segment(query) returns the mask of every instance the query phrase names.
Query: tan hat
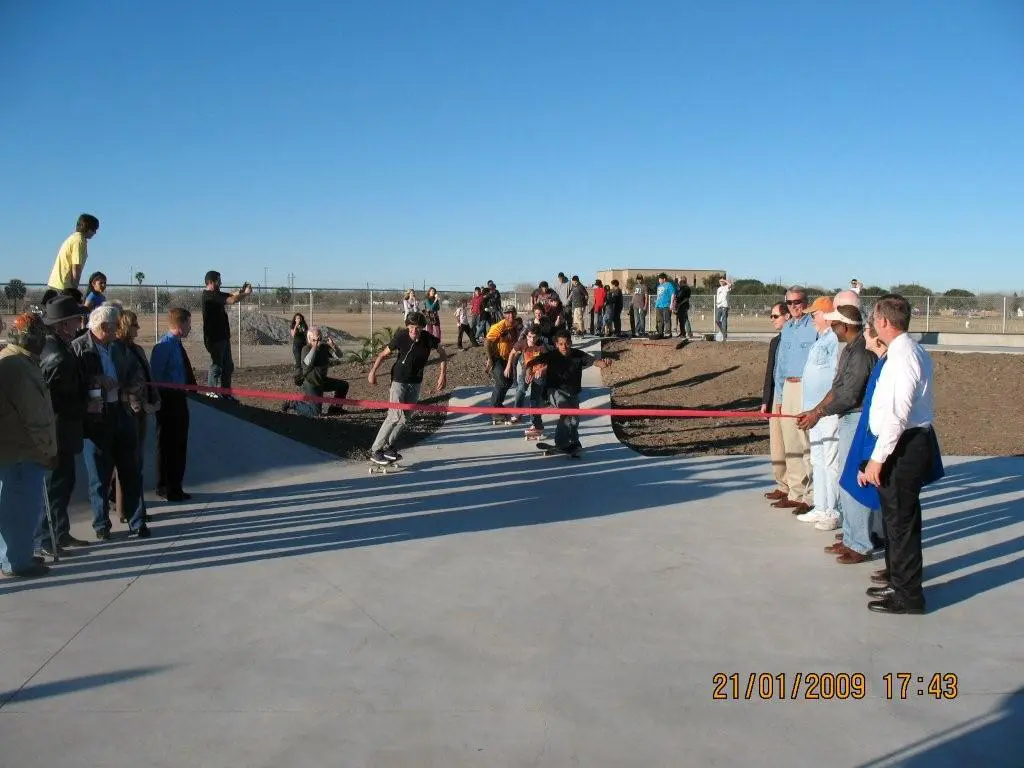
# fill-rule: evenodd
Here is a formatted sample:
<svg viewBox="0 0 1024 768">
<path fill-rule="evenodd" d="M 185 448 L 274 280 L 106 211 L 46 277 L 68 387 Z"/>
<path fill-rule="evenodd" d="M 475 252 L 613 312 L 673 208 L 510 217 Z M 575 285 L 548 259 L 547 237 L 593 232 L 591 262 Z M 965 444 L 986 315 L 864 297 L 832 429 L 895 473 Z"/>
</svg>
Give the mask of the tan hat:
<svg viewBox="0 0 1024 768">
<path fill-rule="evenodd" d="M 825 319 L 831 322 L 840 322 L 850 325 L 859 326 L 863 326 L 863 319 L 858 308 L 850 305 L 842 305 L 835 307 L 833 311 L 826 314 Z"/>
</svg>

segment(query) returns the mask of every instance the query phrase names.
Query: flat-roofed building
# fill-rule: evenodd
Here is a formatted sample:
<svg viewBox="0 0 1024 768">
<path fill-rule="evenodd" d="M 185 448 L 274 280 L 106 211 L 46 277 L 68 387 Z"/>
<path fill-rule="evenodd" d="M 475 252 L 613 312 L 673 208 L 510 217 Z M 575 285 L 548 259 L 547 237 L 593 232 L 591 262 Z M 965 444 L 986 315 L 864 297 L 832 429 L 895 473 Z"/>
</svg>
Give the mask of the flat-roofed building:
<svg viewBox="0 0 1024 768">
<path fill-rule="evenodd" d="M 688 269 L 678 268 L 620 268 L 601 270 L 597 272 L 596 277 L 601 280 L 603 284 L 608 285 L 613 279 L 619 281 L 620 287 L 625 288 L 631 279 L 641 274 L 645 279 L 659 274 L 663 272 L 671 279 L 686 277 L 691 286 L 704 284 L 704 280 L 713 275 L 727 274 L 725 269 Z"/>
</svg>

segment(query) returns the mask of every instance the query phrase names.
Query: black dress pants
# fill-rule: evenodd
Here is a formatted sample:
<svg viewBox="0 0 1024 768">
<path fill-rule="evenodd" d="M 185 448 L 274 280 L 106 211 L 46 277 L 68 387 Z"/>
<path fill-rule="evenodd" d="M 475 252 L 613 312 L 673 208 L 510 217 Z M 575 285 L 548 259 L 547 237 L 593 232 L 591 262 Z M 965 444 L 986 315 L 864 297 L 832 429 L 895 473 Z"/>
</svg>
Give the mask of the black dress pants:
<svg viewBox="0 0 1024 768">
<path fill-rule="evenodd" d="M 171 390 L 163 390 L 161 394 L 161 407 L 156 413 L 156 485 L 159 492 L 170 495 L 181 494 L 186 465 L 189 424 L 189 413 L 186 395 L 182 392 Z"/>
<path fill-rule="evenodd" d="M 931 428 L 915 428 L 904 432 L 891 455 L 883 466 L 879 493 L 887 542 L 886 563 L 895 597 L 909 607 L 924 607 L 924 595 L 922 586 L 923 562 L 921 537 L 922 513 L 920 502 L 921 490 L 933 467 L 935 440 Z"/>
</svg>

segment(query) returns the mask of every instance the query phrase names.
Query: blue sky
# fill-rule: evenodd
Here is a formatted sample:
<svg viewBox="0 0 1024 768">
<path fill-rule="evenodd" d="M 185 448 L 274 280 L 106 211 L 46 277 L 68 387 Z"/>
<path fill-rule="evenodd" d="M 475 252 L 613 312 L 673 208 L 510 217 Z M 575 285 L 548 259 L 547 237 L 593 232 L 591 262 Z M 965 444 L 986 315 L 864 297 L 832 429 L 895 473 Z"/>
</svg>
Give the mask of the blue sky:
<svg viewBox="0 0 1024 768">
<path fill-rule="evenodd" d="M 281 285 L 292 271 L 298 286 L 470 286 L 490 278 L 502 285 L 550 278 L 559 270 L 591 277 L 597 269 L 632 265 L 727 269 L 731 276 L 839 286 L 855 275 L 869 285 L 919 281 L 937 289 L 1023 289 L 1024 277 L 1024 3 L 1013 0 L 906 2 L 510 2 L 423 0 L 416 2 L 99 2 L 85 6 L 64 2 L 0 4 L 0 66 L 6 85 L 0 105 L 0 201 L 9 223 L 0 248 L 0 281 L 45 282 L 58 246 L 83 210 L 102 219 L 88 264 L 124 283 L 134 265 L 152 282 L 193 283 L 213 267 L 232 285 L 246 280 Z"/>
</svg>

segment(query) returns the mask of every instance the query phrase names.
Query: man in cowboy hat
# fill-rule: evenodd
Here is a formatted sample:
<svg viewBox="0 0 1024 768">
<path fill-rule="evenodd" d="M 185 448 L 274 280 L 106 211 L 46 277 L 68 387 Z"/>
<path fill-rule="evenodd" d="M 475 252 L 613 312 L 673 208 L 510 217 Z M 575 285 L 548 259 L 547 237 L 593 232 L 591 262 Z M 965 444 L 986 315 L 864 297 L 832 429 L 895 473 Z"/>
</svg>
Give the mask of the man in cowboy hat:
<svg viewBox="0 0 1024 768">
<path fill-rule="evenodd" d="M 90 313 L 70 296 L 58 296 L 45 306 L 43 322 L 46 326 L 46 338 L 40 361 L 42 374 L 49 391 L 55 414 L 58 456 L 55 468 L 47 475 L 46 486 L 58 542 L 52 541 L 46 519 L 40 519 L 36 532 L 36 552 L 49 556 L 65 554 L 64 549 L 88 546 L 88 542 L 75 538 L 71 535 L 68 509 L 76 480 L 75 471 L 76 456 L 83 450 L 83 426 L 88 400 L 88 390 L 78 359 L 68 346 L 80 328 L 82 317 Z"/>
</svg>

